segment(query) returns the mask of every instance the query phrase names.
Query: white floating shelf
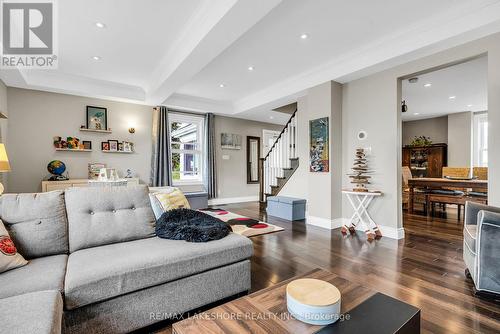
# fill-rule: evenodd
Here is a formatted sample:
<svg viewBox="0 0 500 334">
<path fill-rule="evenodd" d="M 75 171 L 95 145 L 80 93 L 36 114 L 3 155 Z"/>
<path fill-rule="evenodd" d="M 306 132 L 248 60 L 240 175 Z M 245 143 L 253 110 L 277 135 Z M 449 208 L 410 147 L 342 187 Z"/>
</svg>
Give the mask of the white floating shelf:
<svg viewBox="0 0 500 334">
<path fill-rule="evenodd" d="M 134 151 L 130 152 L 124 151 L 116 151 L 104 150 L 100 150 L 104 153 L 111 153 L 126 154 L 131 154 L 135 153 Z"/>
<path fill-rule="evenodd" d="M 83 128 L 80 128 L 80 131 L 84 132 L 88 132 L 103 133 L 111 134 L 113 132 L 110 130 L 99 130 Z"/>
<path fill-rule="evenodd" d="M 54 149 L 57 151 L 61 151 L 78 152 L 92 152 L 92 150 L 90 149 L 75 149 L 59 148 Z"/>
</svg>

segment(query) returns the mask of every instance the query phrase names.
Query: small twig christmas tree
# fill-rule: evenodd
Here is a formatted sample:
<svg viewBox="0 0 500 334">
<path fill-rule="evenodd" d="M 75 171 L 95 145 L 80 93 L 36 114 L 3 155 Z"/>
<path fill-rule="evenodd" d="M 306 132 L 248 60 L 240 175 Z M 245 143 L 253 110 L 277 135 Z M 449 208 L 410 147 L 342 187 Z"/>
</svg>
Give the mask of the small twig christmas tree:
<svg viewBox="0 0 500 334">
<path fill-rule="evenodd" d="M 366 156 L 364 149 L 358 148 L 355 153 L 356 157 L 355 157 L 352 169 L 353 173 L 352 174 L 348 174 L 351 179 L 351 183 L 356 185 L 352 191 L 364 192 L 368 192 L 366 185 L 371 183 L 369 182 L 370 176 L 365 174 L 369 173 Z"/>
</svg>

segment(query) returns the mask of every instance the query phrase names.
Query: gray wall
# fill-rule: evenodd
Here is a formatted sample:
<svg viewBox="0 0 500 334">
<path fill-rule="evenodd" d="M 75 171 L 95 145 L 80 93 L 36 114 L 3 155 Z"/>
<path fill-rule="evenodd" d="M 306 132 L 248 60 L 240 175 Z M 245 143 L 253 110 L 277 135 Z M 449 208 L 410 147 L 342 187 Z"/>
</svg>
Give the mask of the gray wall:
<svg viewBox="0 0 500 334">
<path fill-rule="evenodd" d="M 488 96 L 489 118 L 489 148 L 500 147 L 500 78 L 500 34 L 495 34 L 421 59 L 350 82 L 344 85 L 343 99 L 343 126 L 344 174 L 348 171 L 354 150 L 358 145 L 370 146 L 374 149 L 370 160 L 373 170 L 374 188 L 378 188 L 384 192 L 383 197 L 373 203 L 372 211 L 374 220 L 384 227 L 387 227 L 400 236 L 402 232 L 401 197 L 401 145 L 402 139 L 400 129 L 401 119 L 399 109 L 401 94 L 401 89 L 397 82 L 399 78 L 432 68 L 482 54 L 488 53 Z M 490 149 L 489 156 L 489 203 L 500 207 L 500 154 Z M 368 138 L 361 144 L 356 138 L 356 132 L 362 129 L 368 131 Z M 345 200 L 343 206 L 343 217 L 350 217 L 353 211 Z"/>
<path fill-rule="evenodd" d="M 411 143 L 413 139 L 417 136 L 425 136 L 430 137 L 433 143 L 448 143 L 448 116 L 443 116 L 441 117 L 431 118 L 427 119 L 412 121 L 403 122 L 402 135 L 403 141 L 403 145 L 407 145 Z"/>
<path fill-rule="evenodd" d="M 4 115 L 8 116 L 7 88 L 2 80 L 0 78 L 0 110 Z M 10 148 L 7 142 L 7 129 L 8 119 L 0 119 L 0 142 L 5 144 L 8 155 L 10 159 Z M 0 181 L 4 186 L 6 190 L 8 186 L 8 173 L 0 173 Z"/>
<path fill-rule="evenodd" d="M 465 112 L 448 115 L 448 166 L 453 167 L 468 167 L 472 165 L 472 144 L 473 112 Z"/>
<path fill-rule="evenodd" d="M 341 194 L 342 182 L 342 85 L 332 81 L 308 89 L 307 96 L 298 99 L 297 125 L 299 168 L 279 194 L 307 199 L 307 222 L 326 227 L 340 224 L 336 220 L 342 218 Z M 309 121 L 322 117 L 329 117 L 330 149 L 330 171 L 326 173 L 314 173 L 309 171 Z"/>
<path fill-rule="evenodd" d="M 46 167 L 51 160 L 57 159 L 63 161 L 66 165 L 70 178 L 88 178 L 88 163 L 93 162 L 105 163 L 111 167 L 123 172 L 128 168 L 132 169 L 135 175 L 143 182 L 149 183 L 151 152 L 152 107 L 77 96 L 8 87 L 8 107 L 9 111 L 8 134 L 8 147 L 12 170 L 9 174 L 9 192 L 35 192 L 41 190 L 41 182 L 48 174 Z M 108 123 L 112 130 L 113 134 L 103 134 L 79 132 L 80 125 L 86 124 L 86 105 L 107 107 L 108 111 Z M 53 136 L 75 136 L 83 140 L 92 140 L 93 153 L 78 152 L 55 152 L 53 145 Z M 106 141 L 111 139 L 130 141 L 135 143 L 136 154 L 117 154 L 101 152 L 101 141 Z M 128 129 L 130 124 L 135 124 L 136 134 L 129 134 Z"/>
<path fill-rule="evenodd" d="M 263 153 L 262 130 L 264 129 L 277 131 L 281 131 L 284 126 L 274 124 L 251 121 L 242 119 L 219 116 L 215 116 L 217 178 L 218 186 L 218 200 L 225 199 L 243 198 L 240 200 L 249 200 L 251 196 L 256 201 L 259 195 L 259 184 L 247 184 L 246 161 L 246 136 L 255 136 L 261 138 L 261 154 Z M 221 133 L 229 133 L 240 134 L 242 137 L 242 146 L 241 150 L 230 150 L 221 148 Z M 223 160 L 223 155 L 228 156 L 229 160 Z"/>
</svg>

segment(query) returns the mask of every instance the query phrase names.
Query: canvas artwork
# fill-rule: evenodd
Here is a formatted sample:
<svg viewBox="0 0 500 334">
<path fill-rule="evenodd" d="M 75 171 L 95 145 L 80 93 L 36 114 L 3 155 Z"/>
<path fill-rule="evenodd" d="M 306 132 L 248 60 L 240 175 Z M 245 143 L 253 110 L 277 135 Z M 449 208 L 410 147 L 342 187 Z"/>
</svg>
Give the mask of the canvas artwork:
<svg viewBox="0 0 500 334">
<path fill-rule="evenodd" d="M 229 149 L 240 150 L 241 146 L 242 136 L 237 134 L 223 133 L 221 135 L 221 145 L 222 149 Z"/>
<path fill-rule="evenodd" d="M 310 172 L 329 172 L 329 121 L 328 117 L 310 120 Z"/>
<path fill-rule="evenodd" d="M 87 106 L 87 129 L 96 130 L 107 130 L 107 109 L 101 107 Z"/>
</svg>

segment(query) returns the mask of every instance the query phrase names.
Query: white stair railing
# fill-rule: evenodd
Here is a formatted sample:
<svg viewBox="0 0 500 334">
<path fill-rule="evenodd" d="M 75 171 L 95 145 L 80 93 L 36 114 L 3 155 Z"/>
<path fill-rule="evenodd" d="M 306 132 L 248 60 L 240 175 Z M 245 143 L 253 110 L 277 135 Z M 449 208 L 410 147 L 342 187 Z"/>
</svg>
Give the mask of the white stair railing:
<svg viewBox="0 0 500 334">
<path fill-rule="evenodd" d="M 285 178 L 285 169 L 289 169 L 292 167 L 292 163 L 291 159 L 295 159 L 297 156 L 296 145 L 297 133 L 296 129 L 297 125 L 296 115 L 297 111 L 296 110 L 285 126 L 265 157 L 261 159 L 260 166 L 261 171 L 260 186 L 260 198 L 261 202 L 265 201 L 267 195 L 273 195 L 273 187 L 281 186 L 278 178 Z"/>
</svg>

